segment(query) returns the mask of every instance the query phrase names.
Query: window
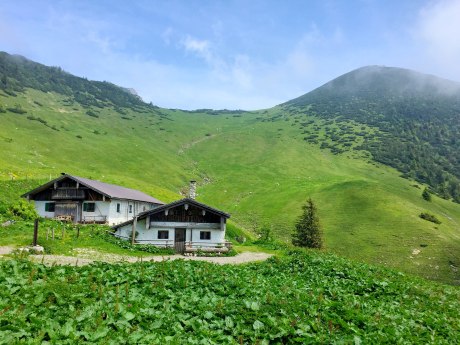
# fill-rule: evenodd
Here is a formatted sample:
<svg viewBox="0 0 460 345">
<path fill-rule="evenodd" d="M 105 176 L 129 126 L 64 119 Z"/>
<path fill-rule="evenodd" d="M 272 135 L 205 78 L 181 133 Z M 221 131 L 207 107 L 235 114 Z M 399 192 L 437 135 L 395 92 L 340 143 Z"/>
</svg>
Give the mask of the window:
<svg viewBox="0 0 460 345">
<path fill-rule="evenodd" d="M 84 203 L 83 206 L 83 211 L 86 212 L 94 212 L 95 210 L 95 203 Z"/>
<path fill-rule="evenodd" d="M 116 212 L 120 213 L 121 211 L 121 207 L 120 203 L 117 203 L 116 210 Z"/>
<path fill-rule="evenodd" d="M 55 212 L 55 203 L 45 203 L 45 212 Z"/>
<path fill-rule="evenodd" d="M 133 207 L 132 205 L 129 205 L 129 213 L 132 213 Z"/>
<path fill-rule="evenodd" d="M 209 231 L 200 231 L 200 240 L 210 240 L 211 238 L 211 232 Z"/>
<path fill-rule="evenodd" d="M 165 230 L 159 230 L 158 233 L 158 239 L 169 239 L 169 231 Z"/>
</svg>

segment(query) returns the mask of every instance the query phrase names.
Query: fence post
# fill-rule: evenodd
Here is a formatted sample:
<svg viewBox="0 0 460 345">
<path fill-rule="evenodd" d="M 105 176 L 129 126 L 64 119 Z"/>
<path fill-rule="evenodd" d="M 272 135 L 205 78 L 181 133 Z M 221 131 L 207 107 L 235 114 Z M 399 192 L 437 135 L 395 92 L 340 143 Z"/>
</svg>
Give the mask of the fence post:
<svg viewBox="0 0 460 345">
<path fill-rule="evenodd" d="M 37 217 L 34 222 L 34 231 L 33 242 L 33 246 L 37 246 L 38 234 L 39 220 Z"/>
</svg>

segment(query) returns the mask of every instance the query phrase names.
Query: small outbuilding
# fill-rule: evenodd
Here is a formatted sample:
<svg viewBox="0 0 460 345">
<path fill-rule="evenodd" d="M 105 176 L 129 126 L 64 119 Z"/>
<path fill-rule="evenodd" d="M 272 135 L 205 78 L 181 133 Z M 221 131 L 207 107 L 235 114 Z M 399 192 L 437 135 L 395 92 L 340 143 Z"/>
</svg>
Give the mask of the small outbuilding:
<svg viewBox="0 0 460 345">
<path fill-rule="evenodd" d="M 209 252 L 227 252 L 225 237 L 226 227 L 226 222 L 230 215 L 226 213 L 199 202 L 191 198 L 185 198 L 153 209 L 142 213 L 133 219 L 123 223 L 113 226 L 115 236 L 127 240 L 133 240 L 137 243 L 154 245 L 160 247 L 166 247 L 173 248 L 179 253 L 200 251 Z M 195 196 L 193 191 L 190 196 Z"/>
<path fill-rule="evenodd" d="M 39 215 L 46 218 L 53 218 L 67 220 L 77 223 L 100 223 L 113 225 L 128 221 L 129 220 L 141 213 L 164 205 L 163 202 L 140 191 L 85 178 L 62 173 L 61 176 L 21 196 L 34 201 L 35 207 Z"/>
</svg>

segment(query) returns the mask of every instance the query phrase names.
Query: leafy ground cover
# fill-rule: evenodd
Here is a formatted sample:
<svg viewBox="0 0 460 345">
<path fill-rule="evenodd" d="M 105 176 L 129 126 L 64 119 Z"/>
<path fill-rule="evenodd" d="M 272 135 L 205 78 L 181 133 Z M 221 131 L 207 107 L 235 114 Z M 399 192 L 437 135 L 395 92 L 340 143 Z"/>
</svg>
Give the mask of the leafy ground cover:
<svg viewBox="0 0 460 345">
<path fill-rule="evenodd" d="M 460 307 L 460 291 L 457 287 L 445 286 L 415 278 L 390 270 L 353 262 L 330 255 L 311 252 L 292 252 L 282 258 L 275 257 L 265 262 L 238 266 L 209 264 L 204 262 L 170 261 L 155 263 L 117 264 L 94 264 L 82 267 L 48 267 L 23 260 L 0 261 L 0 344 L 22 343 L 35 344 L 46 343 L 73 344 L 77 343 L 134 344 L 224 344 L 393 343 L 458 344 L 460 340 L 458 311 Z"/>
</svg>

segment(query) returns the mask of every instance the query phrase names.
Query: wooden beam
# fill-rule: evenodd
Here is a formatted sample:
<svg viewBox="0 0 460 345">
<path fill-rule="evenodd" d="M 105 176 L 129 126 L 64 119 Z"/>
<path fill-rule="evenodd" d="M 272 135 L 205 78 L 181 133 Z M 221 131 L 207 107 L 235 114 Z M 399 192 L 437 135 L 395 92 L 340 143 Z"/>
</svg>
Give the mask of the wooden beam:
<svg viewBox="0 0 460 345">
<path fill-rule="evenodd" d="M 134 217 L 134 219 L 132 225 L 132 233 L 131 244 L 133 244 L 134 246 L 135 240 L 135 235 L 137 227 L 137 217 Z"/>
<path fill-rule="evenodd" d="M 225 231 L 225 218 L 223 217 L 221 217 L 220 227 L 222 231 Z"/>
<path fill-rule="evenodd" d="M 150 226 L 156 228 L 187 228 L 208 229 L 221 229 L 221 223 L 205 223 L 183 222 L 161 222 L 153 221 L 155 222 L 150 222 Z"/>
</svg>

